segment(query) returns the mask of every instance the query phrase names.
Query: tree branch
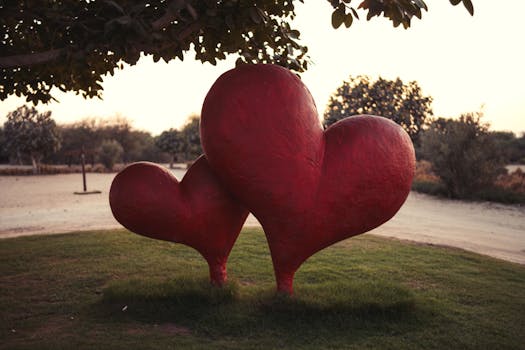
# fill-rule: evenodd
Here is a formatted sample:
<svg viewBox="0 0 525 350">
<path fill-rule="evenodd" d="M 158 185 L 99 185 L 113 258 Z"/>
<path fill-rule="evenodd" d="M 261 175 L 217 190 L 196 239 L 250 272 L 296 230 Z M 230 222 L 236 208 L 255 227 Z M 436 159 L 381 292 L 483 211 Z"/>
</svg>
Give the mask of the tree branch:
<svg viewBox="0 0 525 350">
<path fill-rule="evenodd" d="M 8 56 L 4 57 L 0 57 L 0 68 L 10 68 L 28 66 L 35 65 L 48 62 L 57 59 L 61 54 L 65 52 L 66 48 L 60 48 L 56 49 L 52 49 L 47 51 L 37 53 Z"/>
<path fill-rule="evenodd" d="M 152 28 L 155 32 L 156 31 L 160 30 L 168 26 L 173 21 L 178 19 L 178 16 L 174 13 L 173 12 L 168 10 L 163 16 L 151 23 Z"/>
<path fill-rule="evenodd" d="M 57 49 L 52 49 L 47 51 L 29 54 L 25 54 L 1 57 L 0 58 L 0 69 L 31 66 L 48 62 L 55 60 L 67 50 L 66 48 L 59 48 Z M 169 25 L 178 18 L 176 14 L 170 11 L 166 11 L 164 15 L 152 23 L 152 29 L 155 31 L 161 30 Z M 200 28 L 200 24 L 198 21 L 194 21 L 183 30 L 178 36 L 179 41 L 184 39 Z M 173 44 L 168 45 L 173 47 Z"/>
</svg>

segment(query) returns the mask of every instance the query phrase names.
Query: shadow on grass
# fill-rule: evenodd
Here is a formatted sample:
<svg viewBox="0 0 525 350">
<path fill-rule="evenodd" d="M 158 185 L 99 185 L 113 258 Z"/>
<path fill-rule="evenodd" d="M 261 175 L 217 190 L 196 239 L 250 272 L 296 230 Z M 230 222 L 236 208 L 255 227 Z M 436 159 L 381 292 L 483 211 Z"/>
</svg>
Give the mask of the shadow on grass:
<svg viewBox="0 0 525 350">
<path fill-rule="evenodd" d="M 421 308 L 411 290 L 404 286 L 379 282 L 375 283 L 328 283 L 306 286 L 297 290 L 296 295 L 290 296 L 277 294 L 272 290 L 261 287 L 242 287 L 256 289 L 245 293 L 234 280 L 222 288 L 211 287 L 206 279 L 179 278 L 172 281 L 149 280 L 145 279 L 114 282 L 105 288 L 102 298 L 95 308 L 97 318 L 102 322 L 113 322 L 117 323 L 136 322 L 151 324 L 173 323 L 191 329 L 192 333 L 215 337 L 254 337 L 271 334 L 285 339 L 293 344 L 316 341 L 320 337 L 331 337 L 337 335 L 354 339 L 365 336 L 374 336 L 386 331 L 400 333 L 409 332 L 421 326 L 427 312 Z"/>
<path fill-rule="evenodd" d="M 282 294 L 268 293 L 261 299 L 261 311 L 273 314 L 289 314 L 319 317 L 323 318 L 335 315 L 341 315 L 353 318 L 380 319 L 398 319 L 407 316 L 416 311 L 416 301 L 412 292 L 406 288 L 398 285 L 382 283 L 325 283 L 301 288 L 294 297 Z"/>
</svg>

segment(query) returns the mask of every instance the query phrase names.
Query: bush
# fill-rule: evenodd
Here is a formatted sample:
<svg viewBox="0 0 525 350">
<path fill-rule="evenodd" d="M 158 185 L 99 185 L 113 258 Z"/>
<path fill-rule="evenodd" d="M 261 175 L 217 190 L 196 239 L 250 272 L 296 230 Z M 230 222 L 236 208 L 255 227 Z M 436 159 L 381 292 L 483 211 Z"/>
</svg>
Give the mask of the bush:
<svg viewBox="0 0 525 350">
<path fill-rule="evenodd" d="M 525 204 L 525 173 L 519 168 L 512 173 L 499 175 L 494 184 L 479 190 L 469 195 L 468 199 L 475 200 L 488 201 L 509 204 Z M 431 163 L 425 160 L 421 160 L 416 163 L 416 169 L 412 189 L 414 191 L 431 195 L 445 197 L 449 196 L 447 189 L 441 180 L 432 171 Z"/>
<path fill-rule="evenodd" d="M 514 171 L 513 173 L 500 175 L 495 183 L 498 187 L 525 195 L 525 173 L 519 168 Z"/>
<path fill-rule="evenodd" d="M 457 120 L 439 118 L 431 123 L 430 127 L 424 134 L 422 140 L 422 153 L 432 164 L 432 170 L 441 180 L 446 189 L 448 196 L 454 198 L 472 198 L 477 192 L 492 187 L 498 175 L 505 172 L 504 166 L 506 162 L 503 151 L 488 130 L 488 124 L 482 124 L 480 120 L 481 114 L 468 113 L 463 115 Z"/>
<path fill-rule="evenodd" d="M 440 182 L 440 178 L 432 171 L 432 165 L 429 161 L 425 160 L 418 160 L 416 163 L 416 167 L 414 177 L 414 182 L 421 182 L 438 183 Z"/>
<path fill-rule="evenodd" d="M 123 148 L 118 141 L 114 140 L 104 140 L 101 144 L 98 154 L 99 160 L 108 170 L 112 170 L 114 165 L 121 160 L 124 152 Z"/>
<path fill-rule="evenodd" d="M 441 182 L 419 181 L 414 181 L 412 184 L 412 190 L 418 192 L 436 196 L 445 196 L 447 195 L 447 191 L 445 187 Z"/>
<path fill-rule="evenodd" d="M 479 191 L 475 195 L 475 199 L 480 200 L 493 202 L 497 202 L 507 204 L 525 204 L 525 194 L 517 192 L 496 186 L 492 186 Z"/>
</svg>

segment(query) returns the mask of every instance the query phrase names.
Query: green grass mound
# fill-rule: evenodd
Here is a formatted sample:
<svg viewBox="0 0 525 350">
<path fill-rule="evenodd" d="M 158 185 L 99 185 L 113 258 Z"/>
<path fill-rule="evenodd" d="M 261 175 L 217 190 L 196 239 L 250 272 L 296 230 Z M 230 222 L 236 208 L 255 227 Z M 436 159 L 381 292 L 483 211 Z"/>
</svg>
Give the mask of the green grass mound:
<svg viewBox="0 0 525 350">
<path fill-rule="evenodd" d="M 296 274 L 294 297 L 276 294 L 270 257 L 262 230 L 244 229 L 232 252 L 228 266 L 229 282 L 221 289 L 209 286 L 205 261 L 194 250 L 180 245 L 143 238 L 122 230 L 52 236 L 27 237 L 0 241 L 0 324 L 0 349 L 313 349 L 436 349 L 451 348 L 474 349 L 484 348 L 522 349 L 525 338 L 525 267 L 454 249 L 409 243 L 367 235 L 353 238 L 321 252 L 308 260 Z"/>
</svg>

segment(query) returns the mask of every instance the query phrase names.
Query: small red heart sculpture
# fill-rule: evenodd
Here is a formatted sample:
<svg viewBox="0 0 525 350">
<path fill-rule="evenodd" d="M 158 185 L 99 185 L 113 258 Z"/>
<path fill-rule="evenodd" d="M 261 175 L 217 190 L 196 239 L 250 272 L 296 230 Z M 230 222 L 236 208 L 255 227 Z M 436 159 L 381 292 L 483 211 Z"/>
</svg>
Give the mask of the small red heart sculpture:
<svg viewBox="0 0 525 350">
<path fill-rule="evenodd" d="M 116 220 L 131 231 L 151 238 L 181 243 L 196 249 L 206 260 L 209 266 L 211 283 L 221 286 L 226 280 L 226 261 L 247 216 L 248 212 L 219 185 L 205 158 L 201 156 L 189 169 L 180 183 L 168 170 L 156 164 L 145 162 L 139 162 L 130 165 L 116 175 L 111 185 L 109 198 L 111 209 Z"/>
<path fill-rule="evenodd" d="M 228 190 L 236 196 L 261 222 L 269 244 L 279 291 L 292 293 L 294 273 L 306 259 L 318 251 L 338 241 L 369 231 L 390 219 L 400 208 L 409 193 L 415 166 L 414 150 L 409 136 L 400 126 L 384 118 L 372 116 L 358 116 L 345 119 L 322 131 L 313 97 L 303 83 L 291 72 L 278 66 L 268 65 L 244 65 L 223 74 L 210 89 L 203 105 L 201 118 L 201 137 L 205 154 L 211 167 Z"/>
</svg>

